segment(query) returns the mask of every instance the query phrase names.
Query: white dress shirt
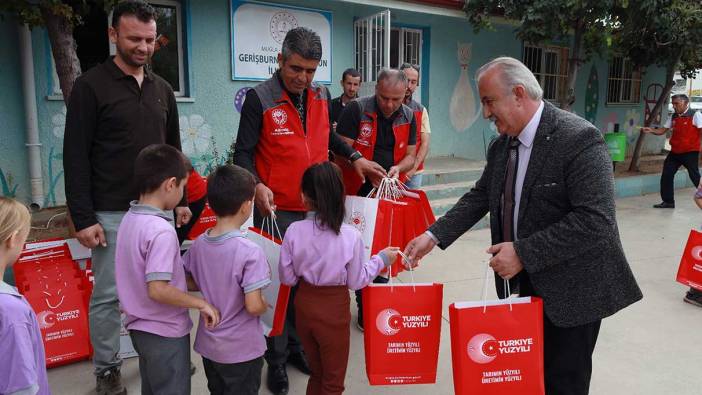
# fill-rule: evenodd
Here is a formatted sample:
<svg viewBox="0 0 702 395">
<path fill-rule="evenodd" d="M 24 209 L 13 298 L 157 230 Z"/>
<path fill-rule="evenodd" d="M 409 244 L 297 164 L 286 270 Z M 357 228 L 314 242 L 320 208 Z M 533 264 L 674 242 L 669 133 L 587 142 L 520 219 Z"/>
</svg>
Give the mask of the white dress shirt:
<svg viewBox="0 0 702 395">
<path fill-rule="evenodd" d="M 515 200 L 513 224 L 514 238 L 517 241 L 518 219 L 522 189 L 531 154 L 533 143 L 538 126 L 540 122 L 544 106 L 543 100 L 534 115 L 517 137 L 520 142 L 518 149 L 518 163 L 514 190 L 515 196 Z"/>
</svg>

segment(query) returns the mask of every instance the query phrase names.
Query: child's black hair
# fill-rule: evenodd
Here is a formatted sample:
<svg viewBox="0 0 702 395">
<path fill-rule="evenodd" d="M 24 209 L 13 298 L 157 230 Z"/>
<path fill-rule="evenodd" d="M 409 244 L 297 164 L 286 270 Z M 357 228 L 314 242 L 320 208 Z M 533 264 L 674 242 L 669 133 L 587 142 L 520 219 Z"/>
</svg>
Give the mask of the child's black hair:
<svg viewBox="0 0 702 395">
<path fill-rule="evenodd" d="M 255 193 L 255 180 L 252 174 L 248 171 L 238 166 L 232 165 L 222 165 L 215 169 L 207 178 L 208 184 L 207 188 L 208 200 L 210 206 L 217 216 L 223 217 L 236 215 L 244 202 L 252 200 Z"/>
<path fill-rule="evenodd" d="M 164 181 L 171 177 L 175 177 L 178 183 L 187 177 L 187 173 L 184 155 L 174 147 L 166 144 L 153 144 L 142 149 L 135 160 L 134 173 L 139 195 L 152 192 L 158 189 Z"/>
<path fill-rule="evenodd" d="M 344 219 L 345 213 L 344 198 L 345 200 L 345 190 L 339 167 L 331 162 L 324 162 L 310 166 L 304 173 L 302 179 L 302 192 L 307 200 L 308 208 L 316 212 L 316 219 L 321 225 L 333 230 L 338 235 Z"/>
</svg>

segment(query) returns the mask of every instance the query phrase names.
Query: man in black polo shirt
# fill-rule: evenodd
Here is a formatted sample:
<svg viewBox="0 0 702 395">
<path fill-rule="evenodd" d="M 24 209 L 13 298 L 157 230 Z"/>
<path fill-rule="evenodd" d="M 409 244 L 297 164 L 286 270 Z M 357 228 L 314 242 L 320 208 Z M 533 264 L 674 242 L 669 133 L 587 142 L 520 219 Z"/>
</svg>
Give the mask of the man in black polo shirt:
<svg viewBox="0 0 702 395">
<path fill-rule="evenodd" d="M 340 82 L 343 90 L 343 94 L 331 101 L 330 122 L 333 126 L 335 128 L 340 116 L 341 112 L 350 101 L 358 97 L 358 90 L 360 89 L 361 79 L 360 73 L 356 69 L 350 68 L 344 71 L 342 75 L 342 79 Z"/>
<path fill-rule="evenodd" d="M 144 68 L 153 53 L 156 36 L 155 9 L 142 1 L 127 1 L 116 6 L 113 11 L 112 25 L 109 29 L 110 40 L 116 47 L 116 55 L 83 74 L 76 81 L 68 104 L 63 153 L 67 204 L 81 244 L 92 249 L 92 266 L 95 282 L 89 309 L 90 332 L 98 394 L 125 394 L 126 390 L 121 383 L 119 351 L 120 347 L 120 314 L 114 274 L 114 259 L 117 228 L 131 201 L 138 198 L 133 175 L 133 163 L 141 149 L 151 144 L 165 143 L 181 149 L 177 109 L 173 91 L 166 81 Z M 189 222 L 190 210 L 184 205 L 176 209 L 176 224 Z"/>
</svg>

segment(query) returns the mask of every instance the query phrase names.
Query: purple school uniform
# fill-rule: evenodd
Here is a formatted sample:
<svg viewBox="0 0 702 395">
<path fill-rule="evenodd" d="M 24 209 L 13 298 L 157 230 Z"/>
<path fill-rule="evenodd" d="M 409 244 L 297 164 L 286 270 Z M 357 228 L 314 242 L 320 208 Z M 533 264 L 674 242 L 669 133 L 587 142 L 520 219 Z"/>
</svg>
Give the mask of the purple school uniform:
<svg viewBox="0 0 702 395">
<path fill-rule="evenodd" d="M 348 224 L 342 224 L 338 235 L 331 230 L 320 227 L 312 218 L 311 214 L 307 219 L 295 222 L 289 226 L 283 241 L 280 254 L 279 273 L 281 283 L 289 285 L 296 285 L 299 277 L 310 284 L 320 286 L 331 286 L 346 285 L 349 289 L 357 290 L 366 286 L 376 277 L 386 264 L 387 258 L 382 255 L 374 255 L 366 264 L 362 260 L 364 246 L 359 231 Z"/>
<path fill-rule="evenodd" d="M 40 330 L 36 316 L 28 302 L 15 288 L 4 282 L 0 281 L 0 355 L 3 360 L 0 364 L 0 395 L 24 390 L 41 395 L 50 394 L 45 364 L 45 354 Z"/>
<path fill-rule="evenodd" d="M 263 251 L 254 243 L 246 239 L 240 231 L 236 230 L 212 238 L 208 232 L 198 237 L 183 258 L 185 270 L 191 274 L 206 300 L 220 311 L 221 321 L 214 329 L 206 329 L 201 317 L 193 349 L 208 359 L 219 363 L 228 364 L 245 362 L 262 356 L 266 349 L 266 345 L 260 319 L 248 313 L 245 308 L 245 294 L 265 287 L 271 283 L 270 268 Z"/>
<path fill-rule="evenodd" d="M 148 296 L 147 282 L 158 280 L 169 281 L 170 285 L 182 291 L 187 292 L 186 280 L 176 233 L 169 216 L 157 208 L 132 202 L 130 210 L 125 215 L 118 229 L 115 259 L 115 277 L 120 303 L 126 315 L 125 325 L 127 329 L 147 332 L 165 337 L 176 338 L 187 335 L 192 327 L 187 308 L 178 307 L 157 302 Z"/>
</svg>

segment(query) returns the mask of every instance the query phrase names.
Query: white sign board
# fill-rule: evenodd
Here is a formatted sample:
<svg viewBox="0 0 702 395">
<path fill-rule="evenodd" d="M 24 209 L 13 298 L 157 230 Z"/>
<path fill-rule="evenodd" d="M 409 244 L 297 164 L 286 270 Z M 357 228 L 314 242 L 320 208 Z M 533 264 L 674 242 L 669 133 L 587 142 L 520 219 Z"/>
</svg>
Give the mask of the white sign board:
<svg viewBox="0 0 702 395">
<path fill-rule="evenodd" d="M 306 27 L 314 31 L 320 36 L 323 55 L 315 75 L 315 81 L 322 83 L 331 83 L 331 56 L 332 16 L 331 12 L 297 7 L 278 5 L 242 0 L 232 0 L 231 7 L 232 80 L 267 80 L 278 68 L 277 57 L 286 34 L 290 30 L 296 27 Z"/>
</svg>

